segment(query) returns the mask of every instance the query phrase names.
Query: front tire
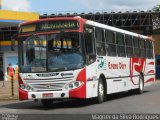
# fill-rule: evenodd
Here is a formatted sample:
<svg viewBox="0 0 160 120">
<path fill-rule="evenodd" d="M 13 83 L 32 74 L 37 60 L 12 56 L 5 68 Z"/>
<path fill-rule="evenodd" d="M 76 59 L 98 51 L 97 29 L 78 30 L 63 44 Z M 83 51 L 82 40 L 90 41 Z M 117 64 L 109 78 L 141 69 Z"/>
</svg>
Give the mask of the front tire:
<svg viewBox="0 0 160 120">
<path fill-rule="evenodd" d="M 105 90 L 104 84 L 101 78 L 99 80 L 98 87 L 98 91 L 97 102 L 98 104 L 102 103 L 105 99 L 105 95 L 106 97 L 105 93 L 106 95 Z"/>
</svg>

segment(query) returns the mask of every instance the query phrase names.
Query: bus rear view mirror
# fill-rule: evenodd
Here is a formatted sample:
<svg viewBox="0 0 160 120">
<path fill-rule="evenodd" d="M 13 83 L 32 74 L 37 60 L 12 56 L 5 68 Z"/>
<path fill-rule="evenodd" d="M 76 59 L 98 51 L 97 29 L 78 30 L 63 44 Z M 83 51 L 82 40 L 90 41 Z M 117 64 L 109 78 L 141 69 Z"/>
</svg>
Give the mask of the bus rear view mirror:
<svg viewBox="0 0 160 120">
<path fill-rule="evenodd" d="M 17 33 L 15 34 L 11 37 L 11 50 L 14 51 L 15 51 L 15 47 L 17 38 L 18 38 L 18 34 Z"/>
</svg>

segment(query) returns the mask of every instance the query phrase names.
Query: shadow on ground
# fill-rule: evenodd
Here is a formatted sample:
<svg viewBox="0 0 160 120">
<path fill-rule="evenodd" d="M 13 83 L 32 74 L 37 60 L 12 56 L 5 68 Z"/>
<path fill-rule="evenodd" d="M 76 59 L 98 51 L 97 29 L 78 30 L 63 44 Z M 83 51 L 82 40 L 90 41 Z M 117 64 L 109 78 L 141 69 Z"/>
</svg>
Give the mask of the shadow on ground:
<svg viewBox="0 0 160 120">
<path fill-rule="evenodd" d="M 79 108 L 93 105 L 96 103 L 92 101 L 94 100 L 92 99 L 85 99 L 87 100 L 81 99 L 76 100 L 78 99 L 74 100 L 68 100 L 58 101 L 54 101 L 52 106 L 47 107 L 41 106 L 43 105 L 39 102 L 41 101 L 36 102 L 32 101 L 25 101 L 14 103 L 9 104 L 5 105 L 0 106 L 2 107 L 12 109 L 19 109 L 26 110 L 24 109 L 45 110 L 59 109 L 74 108 Z M 121 92 L 123 93 L 119 93 L 108 95 L 107 97 L 107 101 L 101 104 L 105 104 L 105 103 L 120 99 L 122 99 L 126 97 L 139 96 L 133 92 Z M 149 92 L 150 91 L 144 91 L 143 95 L 144 94 L 145 94 Z"/>
</svg>

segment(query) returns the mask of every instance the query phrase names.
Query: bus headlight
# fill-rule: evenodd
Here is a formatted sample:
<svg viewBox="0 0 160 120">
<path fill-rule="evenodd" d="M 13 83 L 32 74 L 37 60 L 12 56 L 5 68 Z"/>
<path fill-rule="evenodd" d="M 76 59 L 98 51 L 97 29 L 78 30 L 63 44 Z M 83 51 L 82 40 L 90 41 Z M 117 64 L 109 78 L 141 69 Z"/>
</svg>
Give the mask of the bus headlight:
<svg viewBox="0 0 160 120">
<path fill-rule="evenodd" d="M 33 91 L 33 88 L 26 84 L 20 84 L 20 88 L 25 91 Z"/>
<path fill-rule="evenodd" d="M 84 82 L 80 81 L 73 81 L 75 82 L 71 82 L 67 84 L 64 86 L 64 90 L 69 90 L 77 88 L 84 84 Z"/>
<path fill-rule="evenodd" d="M 20 84 L 20 88 L 23 89 L 25 89 L 25 85 L 24 84 Z"/>
</svg>

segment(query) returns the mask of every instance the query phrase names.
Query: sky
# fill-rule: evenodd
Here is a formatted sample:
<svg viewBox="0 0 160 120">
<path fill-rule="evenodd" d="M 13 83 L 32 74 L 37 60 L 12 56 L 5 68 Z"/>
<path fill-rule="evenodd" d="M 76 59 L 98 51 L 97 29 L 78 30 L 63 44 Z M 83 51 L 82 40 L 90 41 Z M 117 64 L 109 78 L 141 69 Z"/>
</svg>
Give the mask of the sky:
<svg viewBox="0 0 160 120">
<path fill-rule="evenodd" d="M 160 4 L 160 0 L 1 0 L 3 1 L 2 4 L 3 4 L 2 9 L 6 10 L 23 11 L 35 12 L 44 13 L 66 12 L 83 12 L 88 11 L 86 12 L 99 11 L 106 11 L 127 10 L 125 11 L 132 10 L 141 10 L 145 11 L 147 10 L 151 10 L 155 5 Z"/>
</svg>

